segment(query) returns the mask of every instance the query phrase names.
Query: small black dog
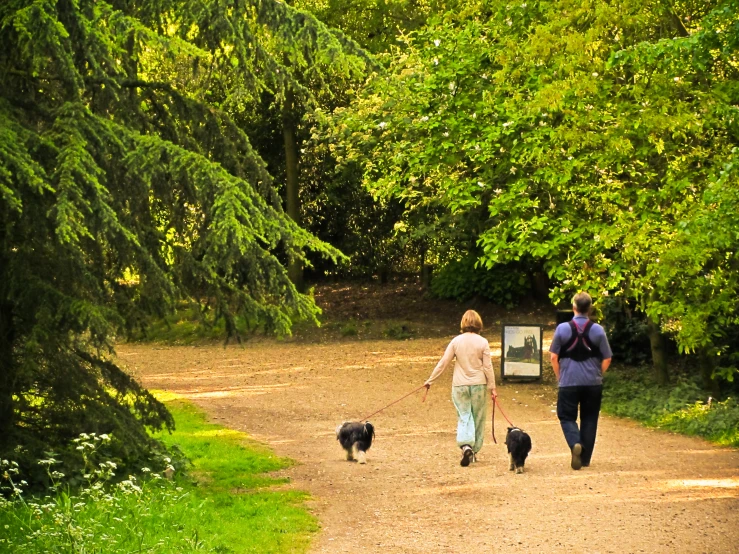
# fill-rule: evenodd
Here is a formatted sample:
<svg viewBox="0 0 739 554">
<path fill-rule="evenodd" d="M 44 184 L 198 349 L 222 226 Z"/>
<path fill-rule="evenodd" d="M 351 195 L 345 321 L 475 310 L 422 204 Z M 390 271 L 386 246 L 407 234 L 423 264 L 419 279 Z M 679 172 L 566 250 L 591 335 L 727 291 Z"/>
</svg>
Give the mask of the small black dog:
<svg viewBox="0 0 739 554">
<path fill-rule="evenodd" d="M 532 447 L 531 439 L 529 435 L 521 429 L 514 427 L 508 427 L 505 443 L 510 457 L 510 466 L 509 468 L 512 472 L 515 468 L 516 473 L 523 473 L 525 461 Z"/>
<path fill-rule="evenodd" d="M 364 423 L 358 422 L 344 422 L 336 428 L 336 436 L 342 447 L 346 452 L 346 459 L 350 461 L 355 460 L 362 464 L 366 464 L 366 452 L 371 446 L 375 433 L 373 425 L 369 422 Z"/>
</svg>

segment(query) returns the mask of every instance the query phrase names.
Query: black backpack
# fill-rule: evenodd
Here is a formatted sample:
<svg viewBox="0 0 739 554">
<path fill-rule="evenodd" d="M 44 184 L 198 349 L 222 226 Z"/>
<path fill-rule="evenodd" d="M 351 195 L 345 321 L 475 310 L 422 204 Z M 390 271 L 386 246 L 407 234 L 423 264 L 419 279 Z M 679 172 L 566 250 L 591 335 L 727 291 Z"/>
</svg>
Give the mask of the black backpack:
<svg viewBox="0 0 739 554">
<path fill-rule="evenodd" d="M 600 349 L 592 343 L 589 336 L 590 330 L 594 324 L 590 319 L 581 329 L 573 319 L 569 323 L 571 330 L 571 338 L 563 347 L 559 356 L 560 359 L 569 358 L 579 362 L 583 362 L 591 358 L 603 359 Z"/>
</svg>

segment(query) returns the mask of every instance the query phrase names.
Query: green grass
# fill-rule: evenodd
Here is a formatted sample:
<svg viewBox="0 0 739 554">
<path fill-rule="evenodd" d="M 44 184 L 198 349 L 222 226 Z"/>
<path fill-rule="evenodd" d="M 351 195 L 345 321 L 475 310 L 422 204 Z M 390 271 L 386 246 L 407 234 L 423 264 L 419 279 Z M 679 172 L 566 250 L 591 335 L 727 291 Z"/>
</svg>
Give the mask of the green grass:
<svg viewBox="0 0 739 554">
<path fill-rule="evenodd" d="M 187 345 L 200 342 L 217 341 L 225 340 L 226 336 L 225 323 L 223 319 L 213 321 L 211 317 L 202 318 L 194 307 L 182 307 L 173 314 L 159 319 L 152 319 L 147 326 L 145 334 L 135 337 L 139 340 L 149 342 L 158 342 L 170 344 L 183 344 Z M 250 327 L 244 317 L 237 317 L 235 322 L 238 334 L 248 335 Z"/>
<path fill-rule="evenodd" d="M 286 479 L 273 477 L 269 473 L 289 466 L 291 461 L 276 456 L 263 446 L 248 439 L 243 433 L 207 423 L 204 414 L 191 404 L 178 399 L 163 397 L 175 418 L 177 429 L 173 434 L 162 433 L 155 436 L 171 447 L 177 447 L 193 463 L 187 475 L 176 475 L 173 481 L 162 479 L 140 479 L 99 489 L 92 486 L 72 493 L 59 491 L 44 497 L 17 498 L 11 502 L 0 501 L 0 552 L 27 553 L 106 552 L 175 554 L 187 552 L 250 553 L 306 552 L 313 534 L 318 529 L 316 520 L 305 508 L 306 493 L 283 488 Z"/>
<path fill-rule="evenodd" d="M 735 398 L 729 397 L 722 401 L 712 400 L 708 402 L 709 394 L 702 390 L 694 380 L 684 378 L 676 383 L 665 386 L 656 385 L 649 370 L 616 370 L 606 373 L 604 380 L 603 411 L 612 415 L 635 419 L 649 426 L 689 435 L 700 436 L 720 445 L 739 447 L 739 403 Z"/>
</svg>

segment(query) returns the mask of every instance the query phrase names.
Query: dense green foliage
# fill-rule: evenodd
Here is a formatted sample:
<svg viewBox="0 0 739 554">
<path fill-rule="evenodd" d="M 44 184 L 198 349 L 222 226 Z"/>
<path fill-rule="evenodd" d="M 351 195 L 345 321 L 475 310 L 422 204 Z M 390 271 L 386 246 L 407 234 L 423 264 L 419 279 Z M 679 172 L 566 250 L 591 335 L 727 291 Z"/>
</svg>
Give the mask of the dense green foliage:
<svg viewBox="0 0 739 554">
<path fill-rule="evenodd" d="M 487 270 L 476 267 L 477 259 L 473 256 L 468 256 L 458 261 L 454 260 L 444 265 L 434 278 L 431 284 L 431 292 L 439 297 L 464 301 L 474 298 L 483 298 L 507 307 L 512 307 L 529 292 L 529 285 L 526 273 L 514 264 L 499 264 Z"/>
<path fill-rule="evenodd" d="M 201 412 L 188 403 L 175 401 L 167 403 L 177 424 L 177 431 L 159 437 L 171 446 L 176 445 L 192 462 L 191 477 L 177 473 L 172 481 L 153 471 L 144 471 L 141 478 L 129 478 L 113 486 L 109 481 L 118 468 L 111 468 L 100 452 L 87 452 L 96 465 L 102 463 L 103 471 L 90 466 L 82 488 L 69 490 L 64 484 L 67 479 L 58 477 L 56 490 L 42 497 L 28 496 L 19 491 L 10 502 L 0 498 L 0 552 L 27 553 L 50 552 L 152 552 L 177 554 L 185 552 L 304 552 L 316 527 L 314 519 L 302 506 L 306 496 L 298 491 L 271 491 L 268 487 L 285 482 L 265 474 L 287 466 L 290 462 L 247 440 L 244 434 L 206 423 Z M 6 487 L 12 479 L 16 488 L 21 492 L 23 475 L 14 474 L 14 467 L 9 461 L 0 470 L 9 477 L 0 481 Z M 56 465 L 46 465 L 51 476 Z"/>
<path fill-rule="evenodd" d="M 431 256 L 442 265 L 482 252 L 478 262 L 488 268 L 514 261 L 545 270 L 553 281 L 552 300 L 559 301 L 578 288 L 623 299 L 676 341 L 681 352 L 698 352 L 712 364 L 714 375 L 731 378 L 737 365 L 731 361 L 733 335 L 739 321 L 739 218 L 739 110 L 739 5 L 736 0 L 693 2 L 580 2 L 562 1 L 517 3 L 481 2 L 431 20 L 427 26 L 406 37 L 394 56 L 389 72 L 376 77 L 352 106 L 336 113 L 335 134 L 342 162 L 361 164 L 368 189 L 381 200 L 399 199 L 405 207 L 402 224 L 426 237 Z"/>
<path fill-rule="evenodd" d="M 224 321 L 227 333 L 233 333 L 238 316 L 269 332 L 288 333 L 294 319 L 315 321 L 317 310 L 311 298 L 298 292 L 286 274 L 285 263 L 305 263 L 308 250 L 335 261 L 340 253 L 303 230 L 284 213 L 273 180 L 240 124 L 247 107 L 266 92 L 293 110 L 316 101 L 311 88 L 329 95 L 331 85 L 362 72 L 368 58 L 352 41 L 306 14 L 277 1 L 195 1 L 191 2 L 12 0 L 0 3 L 0 205 L 0 454 L 21 445 L 28 460 L 54 445 L 64 445 L 81 431 L 114 434 L 118 460 L 134 464 L 154 446 L 142 427 L 173 424 L 164 407 L 108 359 L 112 339 L 140 328 L 150 315 L 165 315 L 182 299 Z"/>
<path fill-rule="evenodd" d="M 676 384 L 669 386 L 658 386 L 650 375 L 649 370 L 609 371 L 604 380 L 603 410 L 607 413 L 618 416 L 633 418 L 650 426 L 690 435 L 697 435 L 722 445 L 739 447 L 739 404 L 734 397 L 729 397 L 722 401 L 710 398 L 694 378 L 683 377 Z"/>
</svg>

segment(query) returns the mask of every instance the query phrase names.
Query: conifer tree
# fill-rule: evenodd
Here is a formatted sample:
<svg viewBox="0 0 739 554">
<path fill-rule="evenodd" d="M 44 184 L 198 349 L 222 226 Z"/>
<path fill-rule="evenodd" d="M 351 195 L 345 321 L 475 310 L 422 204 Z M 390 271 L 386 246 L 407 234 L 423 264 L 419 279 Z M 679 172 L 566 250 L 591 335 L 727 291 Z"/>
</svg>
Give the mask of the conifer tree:
<svg viewBox="0 0 739 554">
<path fill-rule="evenodd" d="M 149 315 L 162 316 L 184 299 L 216 312 L 233 333 L 237 315 L 269 332 L 288 333 L 294 318 L 315 320 L 318 311 L 311 298 L 300 293 L 288 278 L 285 263 L 304 263 L 308 250 L 335 260 L 342 254 L 302 230 L 282 209 L 272 178 L 232 115 L 266 89 L 282 100 L 289 93 L 305 106 L 312 101 L 308 84 L 320 86 L 327 74 L 358 75 L 368 59 L 355 44 L 310 16 L 277 1 L 204 0 L 151 2 L 143 0 L 10 0 L 0 3 L 0 275 L 0 455 L 21 444 L 30 455 L 56 447 L 81 431 L 114 433 L 120 459 L 130 461 L 146 456 L 152 445 L 143 428 L 174 425 L 164 406 L 117 366 L 111 356 L 114 338 L 141 328 Z"/>
</svg>

